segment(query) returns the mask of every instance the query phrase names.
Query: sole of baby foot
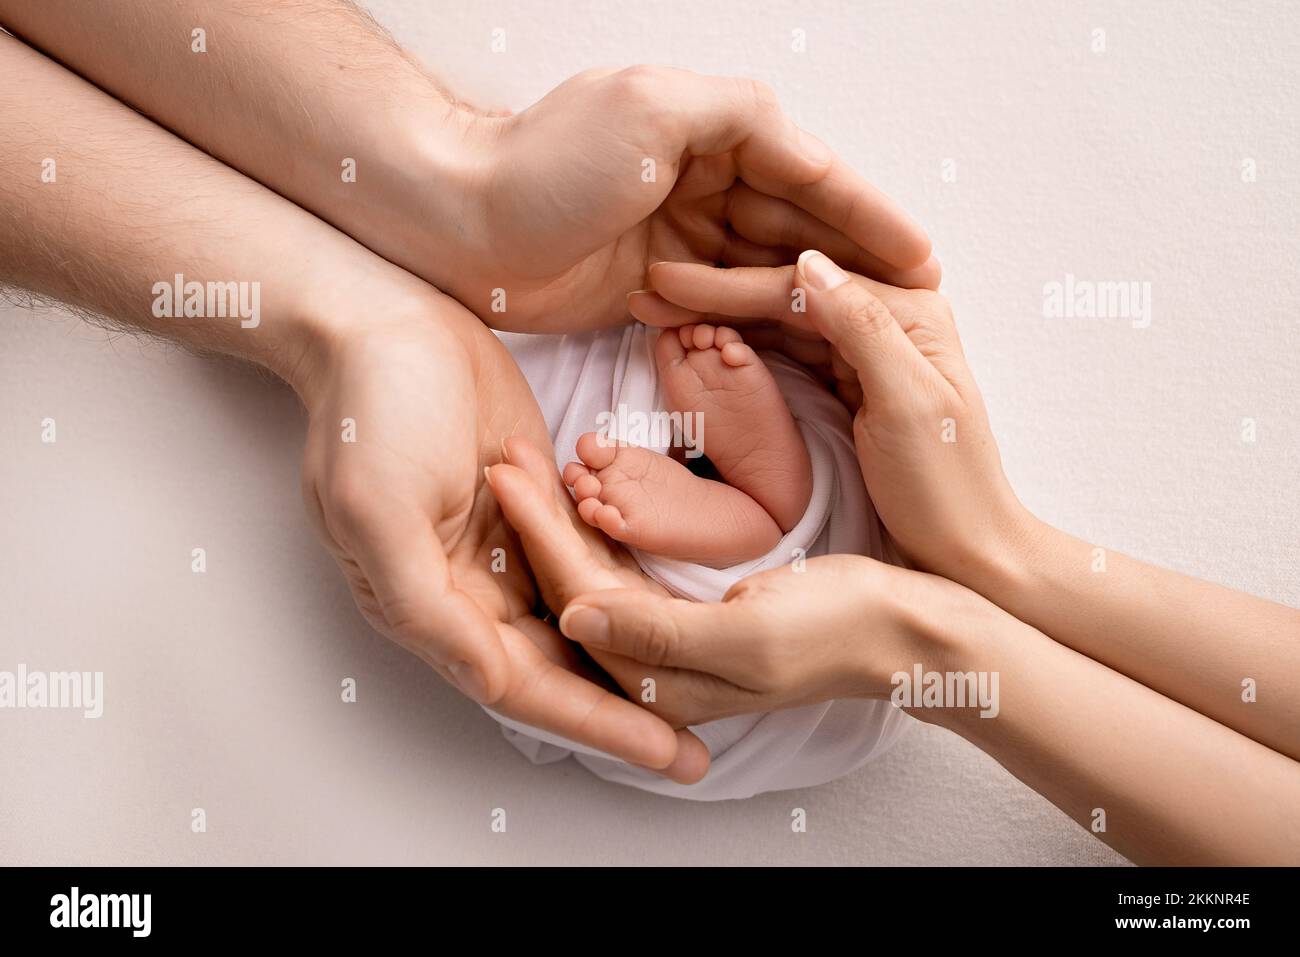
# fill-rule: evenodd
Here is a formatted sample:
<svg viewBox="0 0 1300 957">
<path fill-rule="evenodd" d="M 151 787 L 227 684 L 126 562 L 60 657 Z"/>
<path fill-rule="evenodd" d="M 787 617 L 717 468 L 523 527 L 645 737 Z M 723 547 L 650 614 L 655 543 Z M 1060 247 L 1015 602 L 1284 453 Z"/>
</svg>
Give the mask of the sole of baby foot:
<svg viewBox="0 0 1300 957">
<path fill-rule="evenodd" d="M 664 455 L 634 446 L 612 444 L 594 432 L 583 435 L 576 444 L 580 462 L 569 463 L 564 470 L 565 483 L 573 489 L 579 514 L 583 521 L 617 541 L 652 554 L 715 567 L 726 567 L 767 554 L 783 533 L 763 507 L 739 489 L 696 476 L 683 465 Z"/>
<path fill-rule="evenodd" d="M 758 502 L 784 532 L 791 530 L 805 512 L 812 493 L 811 464 L 804 439 L 770 370 L 734 328 L 697 324 L 663 332 L 655 349 L 661 384 L 670 410 L 698 416 L 702 449 L 724 480 Z"/>
</svg>

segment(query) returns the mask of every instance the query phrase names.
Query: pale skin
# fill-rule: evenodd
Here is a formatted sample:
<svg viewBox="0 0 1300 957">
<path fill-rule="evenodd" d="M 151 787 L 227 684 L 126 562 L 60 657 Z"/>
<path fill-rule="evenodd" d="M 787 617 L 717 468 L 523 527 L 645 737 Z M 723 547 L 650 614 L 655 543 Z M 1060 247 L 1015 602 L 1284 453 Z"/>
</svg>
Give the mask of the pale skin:
<svg viewBox="0 0 1300 957">
<path fill-rule="evenodd" d="M 308 511 L 370 624 L 414 653 L 471 697 L 516 718 L 686 781 L 698 779 L 707 767 L 707 753 L 697 740 L 611 691 L 608 678 L 583 663 L 556 631 L 533 616 L 538 600 L 528 568 L 484 483 L 483 467 L 500 459 L 503 440 L 516 434 L 544 446 L 549 437 L 527 384 L 495 336 L 464 308 L 294 205 L 194 149 L 14 39 L 0 35 L 0 280 L 199 350 L 222 353 L 260 364 L 292 384 L 309 412 L 302 484 Z M 156 318 L 151 311 L 154 282 L 180 272 L 190 280 L 260 281 L 262 313 L 258 326 L 243 329 L 237 319 Z M 609 581 L 634 580 L 626 557 L 608 553 Z M 40 178 L 45 158 L 58 160 L 53 183 Z M 506 573 L 492 571 L 492 551 L 504 548 Z M 355 422 L 355 442 L 342 442 L 344 418 Z"/>
<path fill-rule="evenodd" d="M 182 138 L 325 220 L 379 256 L 432 283 L 496 328 L 538 332 L 572 331 L 626 322 L 626 293 L 645 286 L 650 263 L 666 259 L 765 266 L 794 261 L 795 250 L 816 243 L 866 273 L 906 286 L 937 287 L 940 273 L 922 229 L 781 110 L 770 89 L 751 81 L 649 67 L 590 71 L 573 78 L 517 116 L 484 111 L 458 99 L 347 0 L 169 0 L 116 0 L 112 3 L 0 1 L 0 25 Z M 483 620 L 464 626 L 437 601 L 419 606 L 417 627 L 439 661 L 460 663 L 460 687 L 480 700 L 499 701 L 512 671 L 508 656 Z M 480 497 L 481 481 L 468 453 L 443 461 L 429 490 L 460 516 Z M 402 591 L 392 580 L 406 561 L 397 538 L 375 531 L 369 590 Z M 370 387 L 378 392 L 385 374 L 372 362 Z M 429 568 L 444 568 L 452 556 L 429 554 Z M 348 160 L 354 161 L 355 181 L 342 176 Z M 114 273 L 113 256 L 105 256 L 106 276 Z"/>
<path fill-rule="evenodd" d="M 937 287 L 940 273 L 923 230 L 813 137 L 786 118 L 770 89 L 756 82 L 653 67 L 589 71 L 573 78 L 518 115 L 493 115 L 458 100 L 347 0 L 169 0 L 119 0 L 101 5 L 65 0 L 0 0 L 0 24 L 190 142 L 320 216 L 386 258 L 439 287 L 495 327 L 537 333 L 625 323 L 625 294 L 642 287 L 649 264 L 666 259 L 745 265 L 782 265 L 808 245 L 827 249 L 865 273 L 904 286 Z M 340 174 L 344 158 L 356 159 L 356 182 L 345 184 Z M 493 289 L 507 290 L 507 311 L 493 311 Z M 206 52 L 194 52 L 194 29 L 204 29 Z"/>
<path fill-rule="evenodd" d="M 584 434 L 575 445 L 580 461 L 567 464 L 562 473 L 566 484 L 572 487 L 580 517 L 615 540 L 657 555 L 722 568 L 767 554 L 803 515 L 812 494 L 812 469 L 806 446 L 776 381 L 758 356 L 734 329 L 695 323 L 661 334 L 655 348 L 659 382 L 669 411 L 699 417 L 702 434 L 696 452 L 706 453 L 720 480 L 695 475 L 680 459 L 686 450 L 675 447 L 667 455 L 616 442 L 595 432 Z"/>
<path fill-rule="evenodd" d="M 55 115 L 95 127 L 93 113 L 37 95 L 64 82 L 3 48 L 5 157 L 20 166 L 0 184 L 5 279 L 189 344 L 257 360 L 295 384 L 313 417 L 304 474 L 309 495 L 318 494 L 325 535 L 370 620 L 452 678 L 452 663 L 472 666 L 461 687 L 526 721 L 691 781 L 704 772 L 698 746 L 575 676 L 580 663 L 531 616 L 531 584 L 481 580 L 468 566 L 501 528 L 478 474 L 504 450 L 490 480 L 535 557 L 534 571 L 553 608 L 599 590 L 565 612 L 566 629 L 581 632 L 578 612 L 610 602 L 609 647 L 662 663 L 621 667 L 619 657 L 601 656 L 611 673 L 658 674 L 661 686 L 685 689 L 667 704 L 671 724 L 881 689 L 879 661 L 859 668 L 845 648 L 862 650 L 861 621 L 874 620 L 883 661 L 938 660 L 1002 670 L 1004 701 L 996 722 L 932 711 L 1083 821 L 1090 806 L 1110 807 L 1108 840 L 1137 860 L 1295 860 L 1295 696 L 1267 695 L 1242 712 L 1222 695 L 1223 676 L 1251 673 L 1263 688 L 1296 688 L 1295 642 L 1296 612 L 1111 556 L 1106 594 L 1074 578 L 1077 543 L 1015 511 L 972 383 L 944 305 L 924 295 L 868 285 L 936 377 L 906 357 L 876 306 L 847 311 L 861 337 L 787 315 L 790 271 L 715 273 L 649 265 L 661 257 L 768 266 L 798 247 L 818 245 L 842 261 L 902 285 L 934 285 L 938 272 L 918 234 L 799 134 L 751 87 L 646 71 L 585 75 L 515 119 L 455 109 L 447 126 L 431 121 L 448 101 L 433 98 L 427 115 L 389 105 L 420 103 L 421 70 L 392 101 L 372 96 L 397 74 L 382 43 L 366 49 L 328 29 L 340 48 L 373 52 L 373 76 L 323 84 L 348 62 L 301 58 L 329 39 L 309 32 L 319 16 L 266 27 L 274 5 L 118 4 L 2 3 L 0 20 L 176 130 L 288 195 L 378 251 L 437 281 L 447 218 L 459 212 L 472 233 L 464 247 L 479 254 L 458 295 L 491 322 L 486 287 L 507 287 L 517 308 L 496 321 L 540 329 L 557 302 L 586 304 L 578 320 L 592 327 L 617 321 L 624 289 L 654 285 L 630 303 L 633 312 L 778 320 L 751 331 L 818 366 L 850 403 L 867 399 L 859 439 L 869 486 L 893 535 L 916 564 L 970 586 L 894 569 L 872 590 L 866 559 L 818 559 L 797 595 L 783 596 L 779 580 L 749 579 L 722 605 L 659 604 L 653 594 L 623 591 L 637 576 L 572 514 L 535 424 L 502 423 L 487 398 L 511 394 L 518 373 L 459 308 L 293 208 L 286 214 L 253 200 L 270 195 L 214 163 L 193 168 L 214 190 L 168 189 L 167 180 L 191 161 L 147 138 L 139 116 L 104 130 L 120 150 L 79 157 L 62 199 L 30 191 L 48 144 L 73 157 L 86 137 L 60 137 Z M 635 100 L 626 163 L 663 158 L 654 190 L 588 190 L 581 196 L 539 190 L 524 156 L 556 155 L 556 172 L 581 170 L 582 119 L 602 98 Z M 262 328 L 249 334 L 221 325 L 160 325 L 134 297 L 179 261 L 193 279 L 254 275 L 270 263 Z M 429 146 L 430 165 L 408 164 L 368 180 L 366 202 L 349 205 L 335 178 L 338 161 L 378 139 Z M 408 217 L 398 202 L 460 141 L 486 146 L 487 165 L 451 163 L 445 171 L 471 205 L 448 215 L 435 197 Z M 451 425 L 428 408 L 455 401 L 451 391 L 421 394 L 427 420 L 385 405 L 384 385 L 406 360 L 411 381 L 444 377 L 475 399 Z M 238 42 L 240 65 L 180 58 L 166 41 L 204 19 Z M 360 432 L 355 459 L 338 461 L 335 422 L 348 394 L 396 431 Z M 500 241 L 491 197 L 548 197 Z M 698 659 L 674 660 L 696 630 L 734 639 L 725 662 L 701 639 Z M 955 415 L 963 439 L 936 458 L 931 416 Z M 953 636 L 918 611 L 946 600 L 971 633 Z M 136 172 L 126 230 L 104 204 Z M 917 374 L 875 397 L 870 393 L 902 368 Z M 364 491 L 379 486 L 396 491 L 377 511 Z M 439 453 L 412 464 L 417 434 Z M 740 607 L 758 611 L 743 629 L 726 627 Z M 658 101 L 698 105 L 665 120 Z M 1082 702 L 1053 700 L 1075 686 L 1095 692 Z M 159 64 L 163 81 L 137 79 L 145 64 Z M 1225 642 L 1222 609 L 1231 610 L 1235 647 Z M 1182 752 L 1216 773 L 1192 776 Z M 284 248 L 313 250 L 304 261 L 282 256 Z M 217 73 L 205 95 L 196 68 Z M 427 370 L 411 353 L 438 354 Z M 599 627 L 583 639 L 601 653 Z M 228 12 L 252 21 L 245 36 Z M 978 653 L 994 642 L 1008 657 Z M 384 160 L 359 156 L 362 172 Z M 1172 600 L 1149 603 L 1153 587 Z"/>
<path fill-rule="evenodd" d="M 670 325 L 711 321 L 780 325 L 792 341 L 813 329 L 833 345 L 842 392 L 857 409 L 855 437 L 865 478 L 886 527 L 918 571 L 892 567 L 858 556 L 830 556 L 742 579 L 720 603 L 694 603 L 629 589 L 589 590 L 580 543 L 560 528 L 553 480 L 510 462 L 493 468 L 493 488 L 508 518 L 521 529 L 541 587 L 564 607 L 561 631 L 584 645 L 636 659 L 659 668 L 657 711 L 676 725 L 841 697 L 889 697 L 897 670 L 994 671 L 1000 673 L 1000 712 L 987 720 L 972 709 L 912 709 L 912 714 L 968 738 L 1086 827 L 1104 811 L 1106 828 L 1096 835 L 1140 864 L 1295 864 L 1300 858 L 1300 767 L 1295 712 L 1300 676 L 1300 611 L 1127 559 L 1110 565 L 1111 588 L 1091 586 L 1082 543 L 1047 528 L 1023 509 L 1008 486 L 946 302 L 936 294 L 896 289 L 843 273 L 826 258 L 809 252 L 795 269 L 720 270 L 671 263 L 652 270 L 654 292 L 633 309 L 642 319 Z M 1243 661 L 1273 700 L 1242 701 L 1238 679 Z M 956 443 L 939 442 L 935 424 L 955 417 L 964 437 Z M 1045 581 L 1053 602 L 1009 590 L 1037 580 Z M 807 290 L 807 313 L 788 311 L 794 286 Z M 1001 603 L 1031 610 L 1033 625 L 1013 616 Z M 1178 599 L 1153 604 L 1152 594 Z"/>
</svg>

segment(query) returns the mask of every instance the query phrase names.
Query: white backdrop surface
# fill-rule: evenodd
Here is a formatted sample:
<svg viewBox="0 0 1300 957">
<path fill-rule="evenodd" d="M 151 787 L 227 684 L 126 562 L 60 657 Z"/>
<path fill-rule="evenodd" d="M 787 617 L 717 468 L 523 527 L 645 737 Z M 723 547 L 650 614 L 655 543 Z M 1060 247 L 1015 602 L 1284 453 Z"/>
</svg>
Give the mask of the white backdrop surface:
<svg viewBox="0 0 1300 957">
<path fill-rule="evenodd" d="M 332 563 L 315 544 L 296 489 L 304 421 L 293 394 L 245 369 L 91 329 L 62 314 L 0 307 L 0 668 L 105 671 L 105 716 L 91 721 L 69 712 L 0 710 L 0 863 L 659 863 L 1096 864 L 1122 860 L 983 755 L 950 734 L 920 725 L 882 761 L 819 789 L 711 805 L 674 801 L 601 783 L 571 762 L 533 768 L 505 742 L 493 721 L 364 625 Z M 653 62 L 767 79 L 789 112 L 915 213 L 933 235 L 973 369 L 984 390 L 1009 474 L 1022 499 L 1047 520 L 1108 547 L 1291 604 L 1300 604 L 1300 325 L 1295 304 L 1300 287 L 1300 7 L 1283 3 L 934 3 L 430 2 L 371 0 L 375 16 L 470 99 L 520 109 L 570 74 L 591 66 Z M 1070 275 L 1082 280 L 1151 283 L 1152 321 L 1044 318 L 1043 285 Z M 208 573 L 190 573 L 190 548 L 207 548 Z M 791 808 L 808 809 L 808 834 L 791 834 Z M 358 703 L 340 703 L 339 681 L 357 678 Z M 491 809 L 507 810 L 507 833 L 490 832 Z M 57 420 L 57 443 L 40 442 L 43 418 Z M 190 832 L 194 807 L 206 810 L 207 833 Z M 506 29 L 506 52 L 490 53 L 491 32 Z M 791 51 L 793 30 L 805 30 L 806 52 Z"/>
</svg>

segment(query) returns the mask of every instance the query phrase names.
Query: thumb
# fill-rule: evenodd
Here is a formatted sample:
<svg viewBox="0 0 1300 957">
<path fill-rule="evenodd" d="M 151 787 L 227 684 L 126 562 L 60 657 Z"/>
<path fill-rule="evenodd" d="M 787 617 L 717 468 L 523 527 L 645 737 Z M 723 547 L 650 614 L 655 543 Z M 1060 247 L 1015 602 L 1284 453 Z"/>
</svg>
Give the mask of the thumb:
<svg viewBox="0 0 1300 957">
<path fill-rule="evenodd" d="M 740 676 L 733 673 L 745 647 L 753 643 L 763 624 L 747 601 L 704 603 L 653 595 L 641 590 L 609 589 L 578 596 L 565 607 L 558 624 L 563 635 L 587 647 L 629 658 L 650 666 L 704 672 L 730 681 Z"/>
<path fill-rule="evenodd" d="M 795 276 L 796 284 L 806 290 L 808 315 L 816 329 L 838 350 L 843 359 L 855 369 L 867 402 L 905 394 L 914 387 L 919 369 L 925 360 L 882 301 L 861 283 L 850 281 L 850 276 L 822 253 L 810 249 L 799 256 Z"/>
</svg>

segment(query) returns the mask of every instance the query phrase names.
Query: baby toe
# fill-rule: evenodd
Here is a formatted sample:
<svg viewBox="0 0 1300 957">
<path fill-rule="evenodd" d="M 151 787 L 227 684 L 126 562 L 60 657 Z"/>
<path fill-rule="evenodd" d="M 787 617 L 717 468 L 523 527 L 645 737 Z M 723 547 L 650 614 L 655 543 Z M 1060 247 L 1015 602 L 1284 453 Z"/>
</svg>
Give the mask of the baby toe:
<svg viewBox="0 0 1300 957">
<path fill-rule="evenodd" d="M 616 538 L 623 536 L 627 533 L 627 524 L 618 508 L 611 505 L 602 505 L 594 511 L 594 524 L 609 536 Z"/>
<path fill-rule="evenodd" d="M 591 475 L 590 471 L 584 464 L 577 462 L 570 462 L 565 465 L 562 474 L 563 479 L 566 486 L 574 487 L 576 483 L 581 477 Z"/>
<path fill-rule="evenodd" d="M 593 527 L 599 528 L 596 518 L 596 514 L 603 505 L 597 498 L 586 498 L 579 501 L 577 505 L 577 510 L 580 517 L 589 525 Z"/>
<path fill-rule="evenodd" d="M 582 462 L 592 469 L 599 471 L 609 466 L 615 459 L 617 452 L 617 445 L 594 432 L 588 432 L 581 436 L 576 445 L 576 451 Z"/>
<path fill-rule="evenodd" d="M 714 344 L 719 348 L 723 348 L 729 344 L 743 342 L 742 336 L 736 329 L 729 327 L 717 327 L 714 339 Z"/>
<path fill-rule="evenodd" d="M 721 350 L 722 359 L 729 367 L 741 367 L 751 364 L 757 357 L 753 350 L 743 342 L 736 341 L 725 344 Z"/>
<path fill-rule="evenodd" d="M 712 348 L 714 344 L 716 332 L 716 327 L 706 324 L 699 324 L 694 327 L 693 340 L 693 345 L 695 349 L 702 350 Z"/>
<path fill-rule="evenodd" d="M 573 486 L 575 494 L 579 499 L 599 498 L 602 490 L 602 484 L 596 476 L 588 474 L 579 477 Z"/>
</svg>

